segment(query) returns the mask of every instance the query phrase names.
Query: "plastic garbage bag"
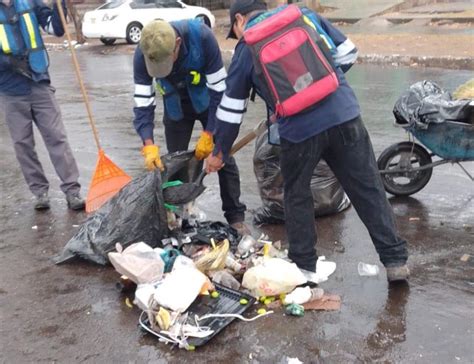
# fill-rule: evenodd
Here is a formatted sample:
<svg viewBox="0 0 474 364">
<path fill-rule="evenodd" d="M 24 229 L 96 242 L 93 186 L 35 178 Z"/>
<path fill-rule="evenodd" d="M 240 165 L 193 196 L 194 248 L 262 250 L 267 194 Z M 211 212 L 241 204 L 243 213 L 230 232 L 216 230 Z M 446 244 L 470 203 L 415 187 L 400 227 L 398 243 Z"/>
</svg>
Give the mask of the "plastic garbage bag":
<svg viewBox="0 0 474 364">
<path fill-rule="evenodd" d="M 255 224 L 281 224 L 285 222 L 283 203 L 283 179 L 280 168 L 280 147 L 268 143 L 267 138 L 267 133 L 264 133 L 257 138 L 255 146 L 255 151 L 253 160 L 254 166 L 254 172 L 256 176 L 260 194 L 263 205 L 255 211 L 253 220 Z M 314 206 L 314 211 L 316 217 L 340 212 L 350 206 L 350 201 L 332 172 L 325 162 L 322 159 L 315 169 L 311 181 L 311 189 L 313 194 Z"/>
<path fill-rule="evenodd" d="M 182 232 L 190 237 L 192 244 L 211 244 L 211 239 L 214 239 L 216 242 L 225 240 L 225 239 L 229 240 L 230 246 L 236 248 L 239 242 L 241 237 L 237 231 L 228 224 L 220 221 L 196 221 L 194 225 L 182 226 Z"/>
<path fill-rule="evenodd" d="M 402 94 L 395 104 L 393 111 L 397 124 L 408 124 L 423 129 L 427 129 L 430 123 L 442 123 L 446 121 L 453 121 L 474 124 L 473 112 L 474 108 L 470 104 L 471 100 L 454 100 L 449 92 L 447 92 L 432 81 L 424 80 L 411 85 L 409 89 Z"/>
<path fill-rule="evenodd" d="M 308 281 L 318 284 L 327 281 L 330 275 L 334 273 L 336 269 L 336 263 L 331 261 L 326 261 L 325 256 L 319 256 L 316 265 L 316 272 L 313 272 L 302 269 L 300 269 L 303 274 Z"/>
<path fill-rule="evenodd" d="M 277 258 L 271 258 L 267 259 L 263 259 L 262 263 L 251 268 L 244 274 L 242 284 L 243 287 L 249 289 L 255 297 L 264 296 L 272 296 L 293 291 L 296 286 L 306 283 L 307 281 L 300 269 L 293 263 Z"/>
<path fill-rule="evenodd" d="M 198 258 L 194 263 L 197 269 L 204 273 L 211 271 L 216 271 L 224 269 L 226 264 L 226 260 L 229 250 L 229 241 L 225 238 L 224 242 L 212 249 L 207 253 Z"/>
<path fill-rule="evenodd" d="M 162 278 L 164 272 L 165 264 L 161 257 L 162 251 L 160 250 L 155 250 L 148 245 L 142 242 L 133 244 L 123 250 L 119 243 L 117 246 L 117 252 L 112 252 L 108 253 L 109 260 L 117 272 L 124 275 L 137 284 L 152 283 L 158 281 Z"/>
<path fill-rule="evenodd" d="M 163 176 L 163 182 L 178 180 L 184 183 L 195 181 L 203 168 L 203 161 L 198 161 L 194 156 L 194 151 L 180 151 L 172 153 L 160 157 L 165 167 L 165 172 Z"/>
<path fill-rule="evenodd" d="M 161 178 L 158 170 L 153 172 L 147 172 L 134 179 L 122 189 L 93 215 L 89 217 L 74 236 L 69 240 L 60 256 L 56 259 L 56 263 L 65 262 L 75 257 L 79 257 L 100 264 L 104 265 L 108 262 L 107 253 L 115 251 L 115 244 L 119 243 L 125 248 L 134 243 L 143 241 L 152 247 L 157 247 L 168 232 L 166 214 L 161 189 Z"/>
</svg>

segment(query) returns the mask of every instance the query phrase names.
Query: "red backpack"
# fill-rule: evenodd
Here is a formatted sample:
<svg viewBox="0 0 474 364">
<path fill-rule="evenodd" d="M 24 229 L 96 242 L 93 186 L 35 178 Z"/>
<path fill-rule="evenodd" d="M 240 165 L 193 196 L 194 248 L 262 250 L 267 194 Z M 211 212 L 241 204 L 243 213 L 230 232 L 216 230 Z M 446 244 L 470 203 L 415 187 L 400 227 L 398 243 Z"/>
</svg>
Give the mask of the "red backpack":
<svg viewBox="0 0 474 364">
<path fill-rule="evenodd" d="M 310 108 L 338 89 L 339 84 L 329 49 L 311 22 L 296 5 L 290 5 L 266 18 L 245 30 L 244 35 L 245 42 L 250 48 L 254 57 L 254 63 L 257 75 L 263 82 L 266 88 L 265 93 L 272 98 L 277 116 L 285 117 L 293 115 Z"/>
</svg>

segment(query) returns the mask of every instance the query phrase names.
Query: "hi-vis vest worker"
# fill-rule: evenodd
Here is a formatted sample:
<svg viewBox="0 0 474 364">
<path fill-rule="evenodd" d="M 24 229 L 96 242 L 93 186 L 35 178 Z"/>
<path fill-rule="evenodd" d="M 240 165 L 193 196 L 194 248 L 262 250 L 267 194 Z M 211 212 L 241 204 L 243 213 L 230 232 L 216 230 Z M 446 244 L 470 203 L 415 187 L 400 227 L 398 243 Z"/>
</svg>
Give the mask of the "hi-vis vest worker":
<svg viewBox="0 0 474 364">
<path fill-rule="evenodd" d="M 73 210 L 84 210 L 85 203 L 80 194 L 79 171 L 67 138 L 58 103 L 55 97 L 55 89 L 51 84 L 48 72 L 48 57 L 39 27 L 41 26 L 45 32 L 57 36 L 62 36 L 64 32 L 56 4 L 51 8 L 41 0 L 0 0 L 0 112 L 4 113 L 16 156 L 29 189 L 36 198 L 34 205 L 35 210 L 50 209 L 50 201 L 48 196 L 49 182 L 46 176 L 35 148 L 35 138 L 33 132 L 33 124 L 37 127 L 44 142 L 57 175 L 61 181 L 60 188 L 65 195 L 68 207 Z"/>
<path fill-rule="evenodd" d="M 46 33 L 61 37 L 64 33 L 56 6 L 51 9 L 41 0 L 0 0 L 0 93 L 8 95 L 22 95 L 30 93 L 31 81 L 38 82 L 45 81 L 49 82 L 48 68 L 49 64 L 48 55 L 46 51 L 40 31 L 40 26 Z"/>
<path fill-rule="evenodd" d="M 144 26 L 140 43 L 135 52 L 133 66 L 135 89 L 134 126 L 143 143 L 142 151 L 145 167 L 150 170 L 158 168 L 164 169 L 160 156 L 160 149 L 154 138 L 154 124 L 156 103 L 155 96 L 160 95 L 163 100 L 162 132 L 157 137 L 162 140 L 164 134 L 168 153 L 188 150 L 196 121 L 200 122 L 203 129 L 195 146 L 194 157 L 199 160 L 206 158 L 214 148 L 213 138 L 217 107 L 221 101 L 227 75 L 217 41 L 210 28 L 198 20 L 187 20 L 168 23 L 162 20 L 156 20 Z M 243 222 L 246 208 L 240 201 L 240 180 L 238 168 L 233 158 L 229 158 L 226 164 L 219 173 L 219 184 L 224 216 L 229 224 L 243 235 L 250 233 Z M 182 176 L 174 176 L 180 180 Z"/>
<path fill-rule="evenodd" d="M 143 152 L 146 166 L 150 170 L 155 166 L 149 160 L 153 159 L 156 166 L 162 167 L 157 155 L 157 146 L 149 147 L 145 141 L 153 141 L 155 99 L 156 93 L 163 98 L 164 112 L 164 122 L 174 122 L 183 126 L 183 120 L 189 118 L 189 114 L 200 115 L 207 113 L 204 128 L 196 153 L 196 157 L 201 159 L 206 157 L 213 149 L 212 134 L 215 122 L 215 113 L 225 87 L 225 79 L 227 74 L 222 62 L 218 45 L 210 29 L 199 20 L 184 20 L 169 23 L 157 21 L 145 27 L 145 32 L 140 45 L 136 50 L 134 59 L 135 101 L 135 114 L 134 125 L 145 145 Z M 167 138 L 168 150 L 174 150 L 176 146 L 171 137 Z M 178 149 L 187 148 L 187 142 L 185 146 L 180 145 Z M 156 59 L 160 59 L 160 63 L 154 63 Z"/>
<path fill-rule="evenodd" d="M 32 0 L 13 0 L 13 5 L 16 11 L 13 17 L 8 17 L 5 11 L 0 11 L 0 43 L 3 53 L 8 55 L 19 56 L 26 54 L 28 58 L 31 69 L 35 72 L 40 73 L 46 72 L 48 67 L 48 57 L 44 47 L 42 38 L 40 33 L 38 21 L 34 12 L 34 5 Z M 23 45 L 16 40 L 12 23 L 18 22 L 23 42 Z"/>
</svg>

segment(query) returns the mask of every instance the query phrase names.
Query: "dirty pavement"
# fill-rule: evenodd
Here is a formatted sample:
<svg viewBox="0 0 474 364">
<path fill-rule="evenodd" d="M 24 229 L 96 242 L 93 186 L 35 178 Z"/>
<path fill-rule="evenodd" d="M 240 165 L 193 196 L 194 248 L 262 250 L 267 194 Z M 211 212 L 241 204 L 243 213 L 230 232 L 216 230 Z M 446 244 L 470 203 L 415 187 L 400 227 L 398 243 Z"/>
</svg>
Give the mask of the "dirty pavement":
<svg viewBox="0 0 474 364">
<path fill-rule="evenodd" d="M 42 143 L 38 143 L 40 157 L 51 180 L 52 209 L 45 212 L 35 212 L 13 155 L 4 120 L 0 120 L 2 187 L 0 222 L 1 227 L 0 262 L 1 362 L 203 362 L 211 359 L 216 362 L 282 362 L 295 357 L 304 362 L 366 362 L 370 361 L 405 362 L 471 362 L 474 356 L 472 346 L 473 326 L 468 317 L 472 316 L 474 285 L 473 241 L 474 199 L 469 180 L 455 164 L 435 168 L 433 178 L 423 190 L 409 198 L 391 198 L 400 232 L 409 242 L 412 275 L 409 286 L 388 287 L 383 267 L 376 276 L 359 276 L 358 262 L 380 265 L 368 235 L 352 207 L 334 216 L 317 218 L 319 238 L 318 253 L 337 264 L 337 270 L 319 287 L 341 298 L 339 311 L 307 311 L 303 318 L 288 316 L 281 310 L 252 322 L 233 322 L 204 346 L 192 352 L 178 350 L 158 342 L 157 338 L 139 330 L 137 326 L 140 310 L 116 290 L 119 275 L 112 267 L 104 267 L 81 261 L 57 266 L 52 261 L 85 220 L 86 214 L 70 212 L 63 201 Z M 131 56 L 122 54 L 100 55 L 100 62 L 83 51 L 79 56 L 102 138 L 101 142 L 115 162 L 135 178 L 142 173 L 139 141 L 131 125 L 132 109 Z M 471 76 L 467 71 L 357 65 L 348 75 L 361 103 L 364 117 L 377 155 L 390 144 L 407 139 L 403 131 L 393 127 L 392 108 L 401 91 L 418 80 L 432 79 L 451 91 Z M 53 52 L 51 72 L 71 142 L 81 170 L 81 182 L 86 186 L 93 172 L 96 152 L 81 99 L 78 93 L 67 52 Z M 236 156 L 241 172 L 243 198 L 249 209 L 246 218 L 251 225 L 252 214 L 261 204 L 252 162 L 254 146 L 247 146 Z M 205 182 L 207 189 L 197 200 L 197 206 L 212 220 L 221 220 L 217 177 L 209 176 Z M 261 227 L 252 226 L 253 235 L 258 238 L 263 232 L 273 241 L 281 240 L 284 250 L 286 243 L 283 225 L 269 225 Z M 262 107 L 258 104 L 250 106 L 241 133 L 250 131 L 263 116 Z M 162 127 L 158 122 L 158 143 L 164 145 Z M 252 307 L 247 314 L 254 317 L 258 312 Z M 474 172 L 472 164 L 465 164 L 470 172 Z M 330 297 L 329 302 L 337 305 L 338 301 Z"/>
</svg>

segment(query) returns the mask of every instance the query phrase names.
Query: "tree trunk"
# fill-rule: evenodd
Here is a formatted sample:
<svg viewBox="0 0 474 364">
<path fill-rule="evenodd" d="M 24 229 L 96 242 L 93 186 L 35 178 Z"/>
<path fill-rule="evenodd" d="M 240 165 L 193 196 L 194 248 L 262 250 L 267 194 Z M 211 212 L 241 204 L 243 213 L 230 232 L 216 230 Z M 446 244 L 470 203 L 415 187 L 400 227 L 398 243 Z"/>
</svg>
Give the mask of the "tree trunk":
<svg viewBox="0 0 474 364">
<path fill-rule="evenodd" d="M 66 2 L 68 10 L 68 14 L 72 19 L 74 23 L 75 30 L 76 36 L 76 41 L 80 44 L 81 44 L 85 43 L 85 39 L 82 32 L 82 25 L 81 18 L 77 10 L 72 2 L 72 0 L 66 0 Z"/>
</svg>

